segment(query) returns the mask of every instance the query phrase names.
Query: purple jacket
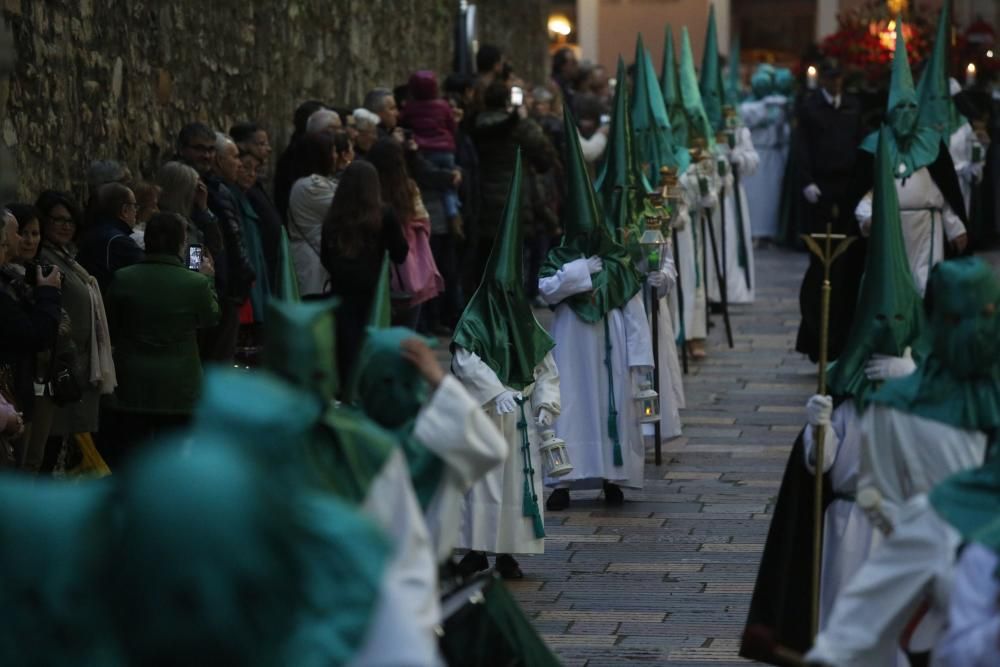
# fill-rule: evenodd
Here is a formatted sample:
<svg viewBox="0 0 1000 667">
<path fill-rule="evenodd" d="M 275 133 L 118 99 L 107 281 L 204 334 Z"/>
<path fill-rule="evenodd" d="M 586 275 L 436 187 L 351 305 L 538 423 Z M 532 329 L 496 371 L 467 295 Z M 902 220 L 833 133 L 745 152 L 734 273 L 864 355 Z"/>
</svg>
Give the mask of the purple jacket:
<svg viewBox="0 0 1000 667">
<path fill-rule="evenodd" d="M 414 139 L 421 151 L 438 151 L 455 153 L 455 125 L 453 113 L 448 102 L 438 96 L 438 81 L 433 71 L 417 71 L 410 77 L 409 84 L 411 98 L 404 106 L 400 122 L 402 126 L 412 130 Z"/>
</svg>

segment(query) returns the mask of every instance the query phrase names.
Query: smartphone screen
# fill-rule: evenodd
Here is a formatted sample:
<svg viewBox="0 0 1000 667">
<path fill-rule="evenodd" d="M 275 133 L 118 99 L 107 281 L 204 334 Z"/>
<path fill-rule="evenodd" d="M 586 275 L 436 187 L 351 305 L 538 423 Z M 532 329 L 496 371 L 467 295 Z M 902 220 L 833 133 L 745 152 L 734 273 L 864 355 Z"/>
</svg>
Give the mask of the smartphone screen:
<svg viewBox="0 0 1000 667">
<path fill-rule="evenodd" d="M 195 271 L 200 270 L 202 262 L 202 252 L 203 254 L 202 245 L 194 244 L 188 247 L 188 268 Z"/>
<path fill-rule="evenodd" d="M 523 92 L 522 88 L 518 86 L 511 87 L 510 99 L 513 106 L 522 106 L 524 99 Z"/>
</svg>

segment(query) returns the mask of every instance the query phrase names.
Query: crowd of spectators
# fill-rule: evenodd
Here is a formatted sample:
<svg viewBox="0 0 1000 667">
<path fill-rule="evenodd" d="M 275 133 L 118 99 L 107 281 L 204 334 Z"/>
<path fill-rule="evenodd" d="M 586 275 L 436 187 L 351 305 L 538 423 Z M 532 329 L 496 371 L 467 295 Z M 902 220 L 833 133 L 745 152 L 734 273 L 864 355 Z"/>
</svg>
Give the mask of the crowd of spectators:
<svg viewBox="0 0 1000 667">
<path fill-rule="evenodd" d="M 536 296 L 538 266 L 561 232 L 563 100 L 574 105 L 587 158 L 596 163 L 604 149 L 611 88 L 602 69 L 578 63 L 569 49 L 555 54 L 551 80 L 533 87 L 520 80 L 501 50 L 485 44 L 478 51 L 476 77 L 417 70 L 401 86 L 372 88 L 357 109 L 309 99 L 294 110 L 292 138 L 273 161 L 269 130 L 253 121 L 240 122 L 224 132 L 197 121 L 178 129 L 175 154 L 154 173 L 134 175 L 126 165 L 102 155 L 85 173 L 86 199 L 83 208 L 69 192 L 41 191 L 32 203 L 5 203 L 0 247 L 0 466 L 58 476 L 82 460 L 75 436 L 93 433 L 102 457 L 114 468 L 144 438 L 187 423 L 200 390 L 202 367 L 206 363 L 246 364 L 258 346 L 266 302 L 278 283 L 282 229 L 286 232 L 298 290 L 303 299 L 337 295 L 337 354 L 341 374 L 347 377 L 362 336 L 383 256 L 391 259 L 392 320 L 428 335 L 448 336 L 475 290 L 493 245 L 518 147 L 525 161 L 521 221 L 525 227 L 526 289 Z"/>
</svg>

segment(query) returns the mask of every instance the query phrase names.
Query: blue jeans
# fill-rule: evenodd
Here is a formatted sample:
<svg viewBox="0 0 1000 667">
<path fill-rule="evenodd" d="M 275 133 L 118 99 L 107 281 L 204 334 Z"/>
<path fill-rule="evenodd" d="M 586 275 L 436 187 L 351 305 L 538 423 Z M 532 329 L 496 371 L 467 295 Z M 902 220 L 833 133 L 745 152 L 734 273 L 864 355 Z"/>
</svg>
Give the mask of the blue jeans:
<svg viewBox="0 0 1000 667">
<path fill-rule="evenodd" d="M 438 168 L 451 170 L 455 169 L 455 155 L 453 152 L 441 151 L 427 151 L 424 154 L 428 161 Z M 445 213 L 446 218 L 450 219 L 454 218 L 459 214 L 460 204 L 456 189 L 452 187 L 442 191 L 442 196 Z"/>
</svg>

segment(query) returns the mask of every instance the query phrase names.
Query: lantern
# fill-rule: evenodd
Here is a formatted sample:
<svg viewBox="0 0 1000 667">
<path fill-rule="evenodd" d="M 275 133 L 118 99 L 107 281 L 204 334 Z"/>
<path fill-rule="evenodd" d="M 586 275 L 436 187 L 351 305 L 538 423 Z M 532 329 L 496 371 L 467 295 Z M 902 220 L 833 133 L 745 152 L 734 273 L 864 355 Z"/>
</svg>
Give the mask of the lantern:
<svg viewBox="0 0 1000 667">
<path fill-rule="evenodd" d="M 564 476 L 573 471 L 573 466 L 570 461 L 566 447 L 565 441 L 557 437 L 552 429 L 542 431 L 543 441 L 539 447 L 545 475 L 552 478 Z"/>
<path fill-rule="evenodd" d="M 640 422 L 646 424 L 654 424 L 660 419 L 659 410 L 659 394 L 652 388 L 652 384 L 647 380 L 642 383 L 634 398 L 637 406 L 640 417 Z"/>
</svg>

